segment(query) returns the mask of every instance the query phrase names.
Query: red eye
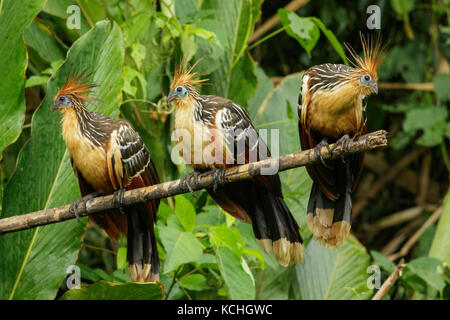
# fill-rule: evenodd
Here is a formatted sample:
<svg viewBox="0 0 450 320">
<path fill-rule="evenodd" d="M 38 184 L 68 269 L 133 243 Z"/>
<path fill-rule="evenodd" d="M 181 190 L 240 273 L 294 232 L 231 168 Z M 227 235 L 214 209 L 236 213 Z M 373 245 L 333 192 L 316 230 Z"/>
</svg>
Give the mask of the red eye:
<svg viewBox="0 0 450 320">
<path fill-rule="evenodd" d="M 177 87 L 176 91 L 177 89 L 177 92 L 181 92 L 182 90 L 182 88 L 181 87 Z"/>
<path fill-rule="evenodd" d="M 367 75 L 364 77 L 365 81 L 369 81 L 370 80 L 370 76 L 368 75 Z"/>
<path fill-rule="evenodd" d="M 62 96 L 60 96 L 59 99 L 60 102 L 64 102 L 65 98 Z"/>
</svg>

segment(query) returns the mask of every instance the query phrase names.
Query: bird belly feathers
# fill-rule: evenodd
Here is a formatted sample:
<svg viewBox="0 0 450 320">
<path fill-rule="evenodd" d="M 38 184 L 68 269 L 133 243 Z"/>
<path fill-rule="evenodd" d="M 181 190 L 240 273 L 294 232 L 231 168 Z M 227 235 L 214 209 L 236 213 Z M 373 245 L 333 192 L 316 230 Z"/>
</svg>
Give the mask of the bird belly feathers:
<svg viewBox="0 0 450 320">
<path fill-rule="evenodd" d="M 360 95 L 355 96 L 351 88 L 344 87 L 338 91 L 329 91 L 319 90 L 315 91 L 311 99 L 307 108 L 307 115 L 306 115 L 308 127 L 313 129 L 328 137 L 339 138 L 346 134 L 353 134 L 359 132 L 362 125 L 362 100 Z"/>
<path fill-rule="evenodd" d="M 106 152 L 103 148 L 94 145 L 81 133 L 79 124 L 75 112 L 71 109 L 63 110 L 62 127 L 63 137 L 65 141 L 73 163 L 74 170 L 80 172 L 84 178 L 96 191 L 104 194 L 113 192 L 113 188 L 110 182 L 106 162 Z"/>
<path fill-rule="evenodd" d="M 212 169 L 225 166 L 227 158 L 233 159 L 231 155 L 227 153 L 227 149 L 224 142 L 224 138 L 219 130 L 215 130 L 210 128 L 201 121 L 195 120 L 193 108 L 187 107 L 180 107 L 176 114 L 175 121 L 175 138 L 177 142 L 177 147 L 180 155 L 185 161 L 188 164 L 194 168 L 203 168 L 208 167 Z"/>
</svg>

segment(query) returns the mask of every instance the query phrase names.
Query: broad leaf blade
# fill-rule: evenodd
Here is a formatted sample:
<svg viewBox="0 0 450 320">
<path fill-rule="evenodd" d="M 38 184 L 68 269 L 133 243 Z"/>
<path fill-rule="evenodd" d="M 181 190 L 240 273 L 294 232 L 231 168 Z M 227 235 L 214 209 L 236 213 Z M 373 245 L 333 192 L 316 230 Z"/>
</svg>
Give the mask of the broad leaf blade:
<svg viewBox="0 0 450 320">
<path fill-rule="evenodd" d="M 118 284 L 105 281 L 100 281 L 91 285 L 80 286 L 82 288 L 74 288 L 66 292 L 61 298 L 61 300 L 161 300 L 163 297 L 162 285 L 158 283 L 130 283 Z"/>
<path fill-rule="evenodd" d="M 0 159 L 4 149 L 17 138 L 20 134 L 25 114 L 25 97 L 24 93 L 25 77 L 25 72 L 27 65 L 27 54 L 23 39 L 23 32 L 44 5 L 45 0 L 31 0 L 26 2 L 13 0 L 4 0 L 0 13 L 0 28 L 2 35 L 2 40 L 0 44 L 0 56 L 3 62 L 0 65 L 0 74 L 4 75 L 0 89 Z"/>
<path fill-rule="evenodd" d="M 123 63 L 123 50 L 121 33 L 117 26 L 105 21 L 99 23 L 75 43 L 69 51 L 67 60 L 49 82 L 48 93 L 40 108 L 35 112 L 32 122 L 32 137 L 20 154 L 16 172 L 6 187 L 3 208 L 3 218 L 67 204 L 79 197 L 78 185 L 70 164 L 67 150 L 61 135 L 59 112 L 51 112 L 49 108 L 56 92 L 63 84 L 67 76 L 75 70 L 79 72 L 85 70 L 91 73 L 93 81 L 99 86 L 90 94 L 101 100 L 95 107 L 88 107 L 109 116 L 117 116 L 122 83 L 121 78 Z M 74 264 L 82 242 L 85 220 L 81 224 L 74 220 L 0 236 L 0 251 L 2 255 L 0 262 L 0 299 L 53 299 L 68 266 Z"/>
<path fill-rule="evenodd" d="M 219 65 L 218 69 L 209 75 L 210 81 L 215 84 L 213 88 L 204 88 L 211 91 L 212 94 L 228 98 L 242 105 L 246 104 L 248 100 L 252 97 L 257 85 L 257 81 L 254 72 L 254 64 L 250 56 L 246 51 L 248 39 L 259 16 L 260 12 L 261 0 L 231 0 L 227 1 L 215 0 L 204 2 L 201 9 L 214 10 L 219 14 L 216 15 L 217 21 L 206 26 L 202 24 L 202 27 L 216 34 L 222 46 L 225 50 L 223 55 L 219 59 Z M 203 53 L 201 47 L 198 54 L 199 58 Z M 204 68 L 207 69 L 207 66 L 203 67 L 201 62 L 198 69 Z"/>
<path fill-rule="evenodd" d="M 450 265 L 450 238 L 449 234 L 450 226 L 450 191 L 444 199 L 442 208 L 442 212 L 440 218 L 436 232 L 430 249 L 429 256 L 437 258 Z"/>
<path fill-rule="evenodd" d="M 366 272 L 370 262 L 370 258 L 365 249 L 352 235 L 336 249 L 332 249 L 328 247 L 322 247 L 319 243 L 314 240 L 310 241 L 305 254 L 305 264 L 296 267 L 294 290 L 297 299 L 329 299 L 333 300 L 344 299 L 368 299 L 371 295 L 372 291 L 367 287 L 367 280 L 370 275 Z"/>
</svg>

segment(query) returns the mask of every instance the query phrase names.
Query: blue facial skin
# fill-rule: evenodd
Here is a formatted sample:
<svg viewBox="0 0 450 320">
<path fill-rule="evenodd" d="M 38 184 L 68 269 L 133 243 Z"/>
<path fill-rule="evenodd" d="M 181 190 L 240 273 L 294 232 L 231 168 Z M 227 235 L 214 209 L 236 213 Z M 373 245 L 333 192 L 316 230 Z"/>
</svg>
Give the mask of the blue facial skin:
<svg viewBox="0 0 450 320">
<path fill-rule="evenodd" d="M 187 89 L 183 86 L 178 86 L 169 94 L 168 98 L 168 102 L 170 102 L 176 99 L 179 99 L 187 96 L 188 94 L 188 93 Z"/>
<path fill-rule="evenodd" d="M 377 84 L 372 78 L 369 74 L 365 74 L 360 77 L 359 82 L 365 85 L 370 88 L 373 92 L 377 93 L 378 92 L 378 88 Z"/>
<path fill-rule="evenodd" d="M 54 110 L 63 106 L 65 106 L 72 107 L 73 105 L 71 101 L 66 96 L 62 95 L 61 95 L 57 97 L 57 98 L 53 103 L 50 108 L 50 110 Z"/>
</svg>

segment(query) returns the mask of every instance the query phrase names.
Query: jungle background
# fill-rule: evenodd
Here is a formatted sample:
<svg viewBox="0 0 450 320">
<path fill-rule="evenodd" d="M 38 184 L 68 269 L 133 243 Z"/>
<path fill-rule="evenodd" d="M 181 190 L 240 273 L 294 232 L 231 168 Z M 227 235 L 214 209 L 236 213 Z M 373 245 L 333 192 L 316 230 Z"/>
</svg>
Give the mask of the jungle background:
<svg viewBox="0 0 450 320">
<path fill-rule="evenodd" d="M 156 228 L 161 265 L 161 284 L 130 284 L 126 261 L 126 238 L 113 244 L 101 229 L 84 218 L 0 236 L 0 299 L 371 299 L 378 290 L 371 285 L 383 283 L 404 257 L 403 273 L 382 299 L 448 299 L 450 295 L 450 198 L 448 191 L 450 164 L 448 150 L 450 131 L 448 108 L 450 97 L 450 0 L 339 1 L 185 0 L 138 1 L 90 0 L 1 0 L 0 5 L 0 72 L 3 76 L 0 86 L 0 189 L 1 218 L 68 204 L 81 196 L 61 134 L 59 113 L 48 110 L 54 95 L 73 71 L 87 71 L 98 86 L 91 94 L 102 102 L 89 105 L 89 109 L 129 120 L 148 146 L 162 181 L 172 180 L 189 173 L 192 169 L 171 162 L 173 111 L 166 100 L 175 65 L 183 58 L 191 63 L 202 59 L 196 70 L 206 74 L 210 84 L 202 87 L 201 92 L 230 98 L 247 109 L 257 128 L 280 129 L 280 155 L 300 150 L 296 112 L 302 70 L 321 63 L 346 63 L 344 42 L 361 51 L 359 32 L 371 34 L 366 25 L 369 5 L 379 5 L 383 40 L 388 43 L 387 56 L 378 70 L 380 92 L 368 100 L 368 132 L 384 129 L 389 132 L 389 147 L 366 153 L 360 185 L 354 194 L 352 235 L 335 250 L 317 245 L 306 225 L 306 207 L 312 182 L 303 167 L 281 173 L 284 196 L 298 223 L 306 246 L 305 265 L 284 268 L 258 247 L 250 225 L 239 222 L 222 211 L 203 190 L 162 200 Z M 78 269 L 81 276 L 81 289 L 67 289 L 67 281 Z M 68 12 L 70 5 L 77 5 L 80 13 L 80 29 L 69 29 L 76 8 Z"/>
</svg>

